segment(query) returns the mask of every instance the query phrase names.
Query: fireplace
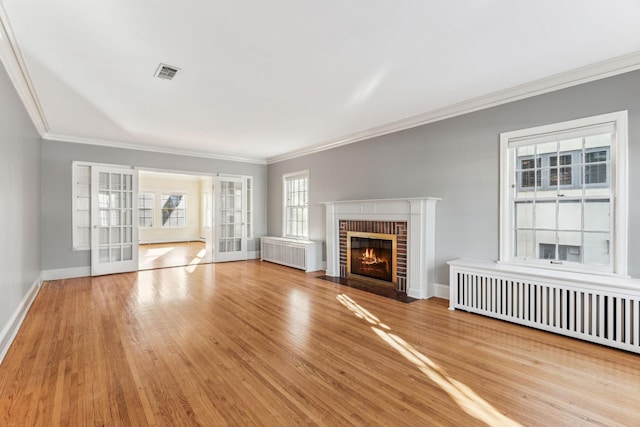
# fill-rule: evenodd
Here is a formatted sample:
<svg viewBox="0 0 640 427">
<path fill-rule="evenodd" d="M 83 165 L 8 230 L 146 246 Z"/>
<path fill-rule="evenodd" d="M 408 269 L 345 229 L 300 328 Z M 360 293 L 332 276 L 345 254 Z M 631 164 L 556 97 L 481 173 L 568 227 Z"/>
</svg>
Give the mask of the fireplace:
<svg viewBox="0 0 640 427">
<path fill-rule="evenodd" d="M 434 282 L 435 260 L 435 208 L 438 198 L 426 197 L 411 198 L 333 201 L 324 203 L 326 207 L 326 259 L 327 265 L 326 276 L 346 279 L 348 269 L 351 263 L 347 263 L 347 257 L 350 252 L 347 248 L 347 232 L 379 233 L 390 234 L 397 236 L 397 249 L 394 262 L 396 269 L 396 290 L 414 298 L 429 298 L 436 295 L 436 286 Z M 445 297 L 449 292 L 445 290 L 440 294 Z"/>
<path fill-rule="evenodd" d="M 347 277 L 355 276 L 364 279 L 393 286 L 397 281 L 397 239 L 396 235 L 389 234 L 358 232 L 349 231 L 347 234 Z"/>
</svg>

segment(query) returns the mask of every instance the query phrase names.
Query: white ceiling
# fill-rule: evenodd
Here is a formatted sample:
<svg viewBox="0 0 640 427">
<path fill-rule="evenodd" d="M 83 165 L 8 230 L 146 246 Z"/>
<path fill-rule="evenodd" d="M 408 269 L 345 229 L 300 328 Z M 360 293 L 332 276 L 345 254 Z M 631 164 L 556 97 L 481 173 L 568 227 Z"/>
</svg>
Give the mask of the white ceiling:
<svg viewBox="0 0 640 427">
<path fill-rule="evenodd" d="M 281 158 L 284 154 L 358 139 L 415 121 L 457 105 L 462 112 L 465 102 L 621 56 L 640 53 L 640 0 L 401 0 L 272 0 L 219 1 L 214 0 L 156 1 L 128 0 L 0 0 L 5 25 L 12 34 L 43 117 L 45 138 L 180 151 L 265 161 Z M 160 62 L 181 68 L 172 82 L 152 76 Z"/>
</svg>

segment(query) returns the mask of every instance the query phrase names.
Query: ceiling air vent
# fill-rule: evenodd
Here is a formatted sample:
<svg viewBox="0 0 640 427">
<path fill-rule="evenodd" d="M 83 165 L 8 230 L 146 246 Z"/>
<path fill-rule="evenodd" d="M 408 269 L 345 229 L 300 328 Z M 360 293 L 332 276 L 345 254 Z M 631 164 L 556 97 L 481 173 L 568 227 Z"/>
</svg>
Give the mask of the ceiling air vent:
<svg viewBox="0 0 640 427">
<path fill-rule="evenodd" d="M 154 75 L 156 77 L 169 80 L 173 79 L 176 74 L 180 69 L 176 67 L 160 63 Z"/>
</svg>

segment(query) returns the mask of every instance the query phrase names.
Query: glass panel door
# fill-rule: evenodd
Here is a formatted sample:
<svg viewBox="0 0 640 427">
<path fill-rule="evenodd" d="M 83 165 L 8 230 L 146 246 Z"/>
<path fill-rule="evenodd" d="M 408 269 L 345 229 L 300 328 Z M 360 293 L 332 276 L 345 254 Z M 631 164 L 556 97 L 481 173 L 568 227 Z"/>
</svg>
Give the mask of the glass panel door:
<svg viewBox="0 0 640 427">
<path fill-rule="evenodd" d="M 246 226 L 246 212 L 244 179 L 239 177 L 216 177 L 214 189 L 216 203 L 215 204 L 216 215 L 215 218 L 215 231 L 214 262 L 226 261 L 246 260 L 247 256 L 246 241 L 247 241 Z"/>
<path fill-rule="evenodd" d="M 92 175 L 91 215 L 92 219 L 91 240 L 91 261 L 92 275 L 99 275 L 133 271 L 138 270 L 138 235 L 137 202 L 134 204 L 134 197 L 137 197 L 137 187 L 138 177 L 137 170 L 112 167 L 92 166 Z"/>
</svg>

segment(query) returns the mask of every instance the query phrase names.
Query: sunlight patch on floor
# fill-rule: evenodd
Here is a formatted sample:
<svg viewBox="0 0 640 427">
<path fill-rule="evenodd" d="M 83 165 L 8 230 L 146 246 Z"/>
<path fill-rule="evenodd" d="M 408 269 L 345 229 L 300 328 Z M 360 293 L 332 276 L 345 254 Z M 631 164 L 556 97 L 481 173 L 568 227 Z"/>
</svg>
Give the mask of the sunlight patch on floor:
<svg viewBox="0 0 640 427">
<path fill-rule="evenodd" d="M 449 376 L 441 367 L 401 338 L 390 332 L 391 328 L 383 323 L 374 315 L 354 301 L 347 295 L 342 294 L 337 296 L 338 301 L 360 318 L 368 322 L 377 336 L 412 363 L 432 381 L 444 390 L 462 410 L 471 416 L 491 426 L 521 426 L 520 424 L 501 413 L 490 404 L 475 393 L 471 388 Z"/>
<path fill-rule="evenodd" d="M 203 258 L 206 254 L 206 249 L 201 249 L 198 253 L 189 263 L 185 268 L 186 272 L 189 273 L 193 273 L 195 270 L 196 266 L 202 262 Z"/>
<path fill-rule="evenodd" d="M 173 248 L 175 247 L 166 247 L 164 248 L 160 248 L 150 249 L 146 251 L 144 255 L 145 259 L 150 258 L 154 259 L 159 257 L 165 255 L 175 249 Z"/>
</svg>

